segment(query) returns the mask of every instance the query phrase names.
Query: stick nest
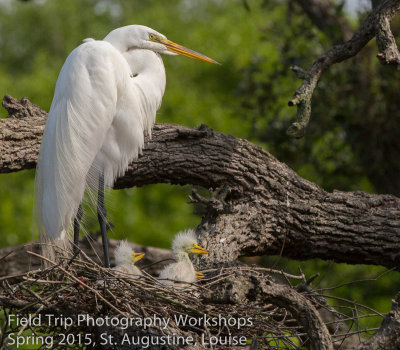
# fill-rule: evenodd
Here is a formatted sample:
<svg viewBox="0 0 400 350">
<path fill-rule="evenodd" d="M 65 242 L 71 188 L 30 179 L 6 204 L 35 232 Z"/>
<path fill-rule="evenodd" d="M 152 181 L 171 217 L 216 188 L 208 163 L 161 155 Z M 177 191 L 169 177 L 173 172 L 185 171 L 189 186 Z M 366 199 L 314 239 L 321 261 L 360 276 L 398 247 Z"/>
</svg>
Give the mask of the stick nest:
<svg viewBox="0 0 400 350">
<path fill-rule="evenodd" d="M 11 334 L 49 334 L 54 340 L 52 349 L 81 349 L 83 341 L 77 341 L 79 334 L 90 334 L 91 343 L 86 345 L 85 349 L 204 349 L 204 342 L 218 342 L 207 348 L 218 349 L 272 349 L 297 349 L 313 341 L 305 326 L 310 320 L 302 322 L 299 315 L 292 311 L 314 305 L 329 311 L 332 317 L 330 323 L 337 329 L 333 333 L 340 333 L 339 326 L 347 316 L 330 308 L 313 292 L 306 288 L 294 289 L 290 283 L 290 279 L 301 279 L 303 276 L 294 276 L 278 271 L 253 267 L 236 266 L 211 269 L 204 271 L 206 278 L 196 285 L 182 283 L 167 287 L 148 274 L 139 278 L 102 267 L 90 260 L 82 260 L 75 257 L 42 269 L 28 272 L 22 275 L 1 278 L 0 303 L 4 308 L 4 317 L 6 321 L 11 314 L 28 317 L 42 316 L 40 325 L 18 325 L 14 322 L 6 322 L 0 333 L 0 347 L 8 350 L 7 337 Z M 155 341 L 170 337 L 166 345 L 157 344 L 146 346 L 121 343 L 124 338 L 135 339 L 146 337 Z M 291 302 L 279 288 L 286 288 L 299 296 L 298 306 L 295 300 L 290 307 L 282 304 Z M 53 315 L 74 320 L 72 325 L 57 324 L 53 318 L 49 323 L 46 315 Z M 139 321 L 145 319 L 170 320 L 166 328 L 155 322 L 145 328 Z M 352 334 L 348 328 L 344 334 L 337 334 L 336 342 L 342 342 Z M 180 336 L 181 341 L 191 336 L 194 340 L 192 344 L 172 343 Z M 85 322 L 78 324 L 79 314 L 101 322 Z M 233 341 L 245 336 L 247 346 L 234 346 Z M 117 342 L 104 344 L 102 334 L 111 335 Z M 65 344 L 68 335 L 75 340 L 73 344 Z M 273 290 L 274 286 L 279 286 L 278 291 L 265 292 L 265 287 Z M 178 324 L 179 317 L 187 320 L 185 324 Z M 358 316 L 365 317 L 358 306 Z M 132 323 L 127 326 L 127 319 Z M 41 348 L 48 348 L 44 343 Z"/>
</svg>

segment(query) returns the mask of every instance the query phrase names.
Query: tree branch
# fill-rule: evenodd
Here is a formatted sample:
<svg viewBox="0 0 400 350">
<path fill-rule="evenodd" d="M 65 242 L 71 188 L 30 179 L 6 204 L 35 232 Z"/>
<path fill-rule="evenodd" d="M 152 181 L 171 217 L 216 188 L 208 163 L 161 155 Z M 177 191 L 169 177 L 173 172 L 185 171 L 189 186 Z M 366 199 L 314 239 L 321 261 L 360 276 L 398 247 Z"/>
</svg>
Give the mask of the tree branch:
<svg viewBox="0 0 400 350">
<path fill-rule="evenodd" d="M 115 188 L 138 186 L 157 183 L 186 184 L 198 185 L 207 188 L 229 187 L 230 191 L 223 202 L 210 201 L 198 230 L 204 247 L 213 247 L 207 262 L 216 263 L 234 261 L 239 257 L 268 254 L 277 255 L 281 253 L 287 257 L 301 260 L 317 258 L 339 262 L 382 265 L 389 268 L 398 267 L 400 262 L 400 199 L 390 195 L 372 195 L 360 192 L 339 192 L 328 193 L 316 185 L 302 178 L 263 149 L 247 141 L 214 131 L 203 125 L 194 129 L 168 124 L 159 124 L 154 127 L 153 140 L 148 140 L 142 156 L 131 164 L 125 175 L 116 181 Z M 10 172 L 34 167 L 44 120 L 42 111 L 34 116 L 27 116 L 35 108 L 29 103 L 8 98 L 4 105 L 20 105 L 19 118 L 0 119 L 0 145 L 1 155 L 0 172 Z M 20 127 L 24 128 L 23 137 L 19 137 Z M 27 150 L 25 139 L 27 139 L 32 150 Z"/>
<path fill-rule="evenodd" d="M 377 55 L 382 64 L 393 65 L 397 67 L 400 65 L 400 53 L 395 40 L 390 28 L 390 19 L 384 16 L 383 15 L 378 23 L 378 27 L 376 37 L 376 39 L 379 51 Z"/>
<path fill-rule="evenodd" d="M 320 56 L 313 64 L 310 70 L 306 71 L 296 66 L 290 67 L 304 83 L 297 89 L 292 98 L 288 103 L 289 106 L 297 106 L 297 121 L 288 128 L 287 133 L 291 136 L 299 138 L 303 137 L 311 115 L 311 102 L 314 90 L 322 74 L 332 65 L 343 61 L 356 55 L 370 40 L 376 36 L 378 47 L 380 51 L 378 57 L 382 63 L 399 66 L 400 62 L 400 55 L 389 24 L 390 20 L 400 11 L 400 2 L 397 0 L 383 0 L 364 21 L 351 39 L 344 43 L 333 47 Z"/>
</svg>

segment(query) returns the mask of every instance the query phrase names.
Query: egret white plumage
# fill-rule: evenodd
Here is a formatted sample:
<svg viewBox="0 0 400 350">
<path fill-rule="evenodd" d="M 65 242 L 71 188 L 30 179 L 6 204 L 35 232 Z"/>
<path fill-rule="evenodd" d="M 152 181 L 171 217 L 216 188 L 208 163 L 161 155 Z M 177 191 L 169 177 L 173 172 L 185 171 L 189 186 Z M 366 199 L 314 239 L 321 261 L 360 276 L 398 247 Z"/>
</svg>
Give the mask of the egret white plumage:
<svg viewBox="0 0 400 350">
<path fill-rule="evenodd" d="M 71 52 L 64 64 L 58 78 L 40 149 L 35 182 L 37 217 L 41 241 L 52 243 L 44 246 L 43 255 L 55 259 L 53 245 L 67 246 L 69 241 L 67 233 L 74 218 L 74 244 L 78 244 L 80 221 L 82 214 L 81 203 L 86 187 L 98 188 L 97 209 L 103 243 L 105 266 L 109 267 L 108 247 L 106 228 L 106 213 L 104 201 L 104 188 L 112 186 L 116 178 L 125 172 L 130 162 L 138 157 L 144 146 L 144 136 L 151 133 L 157 111 L 161 104 L 166 82 L 165 71 L 160 54 L 175 55 L 179 54 L 211 63 L 217 63 L 212 59 L 170 41 L 163 35 L 148 27 L 137 25 L 131 25 L 113 30 L 102 41 L 88 40 Z"/>
<path fill-rule="evenodd" d="M 204 277 L 201 273 L 196 271 L 190 259 L 189 254 L 208 254 L 208 251 L 198 245 L 197 237 L 193 230 L 188 230 L 177 233 L 173 241 L 172 248 L 176 262 L 165 267 L 160 273 L 159 277 L 162 284 L 173 284 L 174 281 L 192 283 L 201 278 Z"/>
<path fill-rule="evenodd" d="M 119 244 L 115 250 L 114 254 L 115 258 L 115 263 L 116 265 L 114 269 L 121 272 L 141 276 L 142 274 L 139 268 L 134 264 L 144 257 L 145 253 L 135 253 L 129 245 L 127 241 L 123 240 Z"/>
</svg>

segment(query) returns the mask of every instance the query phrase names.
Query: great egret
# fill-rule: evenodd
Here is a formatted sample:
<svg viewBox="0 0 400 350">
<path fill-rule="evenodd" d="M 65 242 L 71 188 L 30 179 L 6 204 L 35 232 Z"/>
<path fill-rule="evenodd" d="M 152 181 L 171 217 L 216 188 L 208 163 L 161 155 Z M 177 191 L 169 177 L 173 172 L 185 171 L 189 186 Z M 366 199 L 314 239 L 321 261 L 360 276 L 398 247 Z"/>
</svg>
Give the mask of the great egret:
<svg viewBox="0 0 400 350">
<path fill-rule="evenodd" d="M 172 245 L 172 249 L 176 260 L 176 262 L 165 267 L 160 273 L 159 277 L 162 284 L 173 284 L 173 281 L 192 283 L 204 277 L 200 272 L 195 271 L 194 267 L 189 257 L 189 254 L 208 254 L 208 251 L 198 245 L 196 235 L 193 230 L 187 230 L 178 233 L 175 237 Z"/>
<path fill-rule="evenodd" d="M 133 250 L 129 245 L 127 241 L 121 241 L 115 250 L 114 254 L 115 256 L 115 263 L 116 265 L 114 269 L 121 272 L 141 276 L 142 274 L 139 268 L 135 264 L 136 262 L 144 257 L 145 253 L 137 253 L 133 252 Z"/>
<path fill-rule="evenodd" d="M 211 63 L 217 62 L 201 54 L 170 41 L 163 35 L 148 27 L 137 25 L 131 25 L 113 30 L 102 40 L 98 41 L 89 39 L 72 51 L 64 63 L 58 78 L 40 149 L 36 175 L 37 217 L 41 241 L 49 243 L 43 245 L 43 255 L 52 259 L 56 258 L 54 246 L 68 247 L 69 240 L 66 234 L 74 217 L 74 242 L 77 247 L 82 211 L 80 205 L 86 187 L 98 188 L 97 209 L 101 232 L 104 252 L 105 266 L 109 267 L 108 245 L 107 240 L 104 197 L 104 188 L 112 186 L 116 177 L 122 175 L 126 170 L 130 161 L 136 159 L 141 152 L 144 145 L 144 134 L 151 134 L 157 111 L 161 104 L 166 82 L 165 71 L 160 54 L 175 55 L 179 54 Z"/>
</svg>

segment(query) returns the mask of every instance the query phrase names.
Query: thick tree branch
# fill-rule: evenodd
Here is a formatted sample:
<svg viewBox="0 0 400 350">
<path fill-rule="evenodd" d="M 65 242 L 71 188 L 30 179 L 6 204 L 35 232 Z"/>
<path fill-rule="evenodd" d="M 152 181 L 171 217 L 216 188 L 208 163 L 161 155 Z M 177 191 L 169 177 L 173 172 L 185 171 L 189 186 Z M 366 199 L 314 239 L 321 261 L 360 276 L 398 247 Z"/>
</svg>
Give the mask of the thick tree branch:
<svg viewBox="0 0 400 350">
<path fill-rule="evenodd" d="M 399 66 L 400 62 L 400 55 L 389 24 L 390 20 L 400 11 L 400 2 L 397 0 L 383 0 L 364 21 L 351 39 L 344 43 L 333 47 L 320 56 L 313 64 L 311 68 L 307 71 L 295 66 L 291 68 L 303 82 L 293 95 L 292 99 L 288 102 L 289 106 L 297 106 L 297 121 L 290 126 L 287 132 L 291 136 L 300 138 L 304 135 L 311 116 L 311 102 L 314 90 L 322 74 L 332 65 L 343 61 L 354 56 L 372 39 L 376 36 L 379 50 L 378 57 L 382 63 Z"/>
<path fill-rule="evenodd" d="M 143 154 L 137 161 L 133 162 L 125 175 L 117 181 L 115 187 L 120 188 L 158 183 L 187 184 L 197 185 L 207 188 L 229 187 L 229 194 L 218 205 L 212 200 L 198 229 L 205 246 L 214 248 L 207 261 L 216 263 L 234 261 L 239 257 L 265 254 L 276 255 L 281 253 L 285 256 L 300 260 L 318 258 L 340 262 L 383 265 L 390 268 L 400 266 L 400 199 L 389 195 L 372 195 L 360 192 L 339 192 L 327 193 L 318 186 L 303 179 L 263 149 L 247 141 L 213 131 L 205 126 L 191 129 L 176 125 L 160 124 L 154 127 L 153 140 L 148 140 Z M 37 156 L 35 151 L 26 151 L 25 138 L 29 141 L 32 148 L 37 151 L 44 120 L 42 111 L 34 117 L 0 119 L 0 145 L 2 158 L 0 171 L 7 172 L 33 167 Z M 24 127 L 30 125 L 24 132 L 23 137 L 19 137 L 19 126 Z M 21 109 L 31 111 L 33 107 L 23 103 Z M 15 99 L 10 105 L 19 105 Z"/>
</svg>

